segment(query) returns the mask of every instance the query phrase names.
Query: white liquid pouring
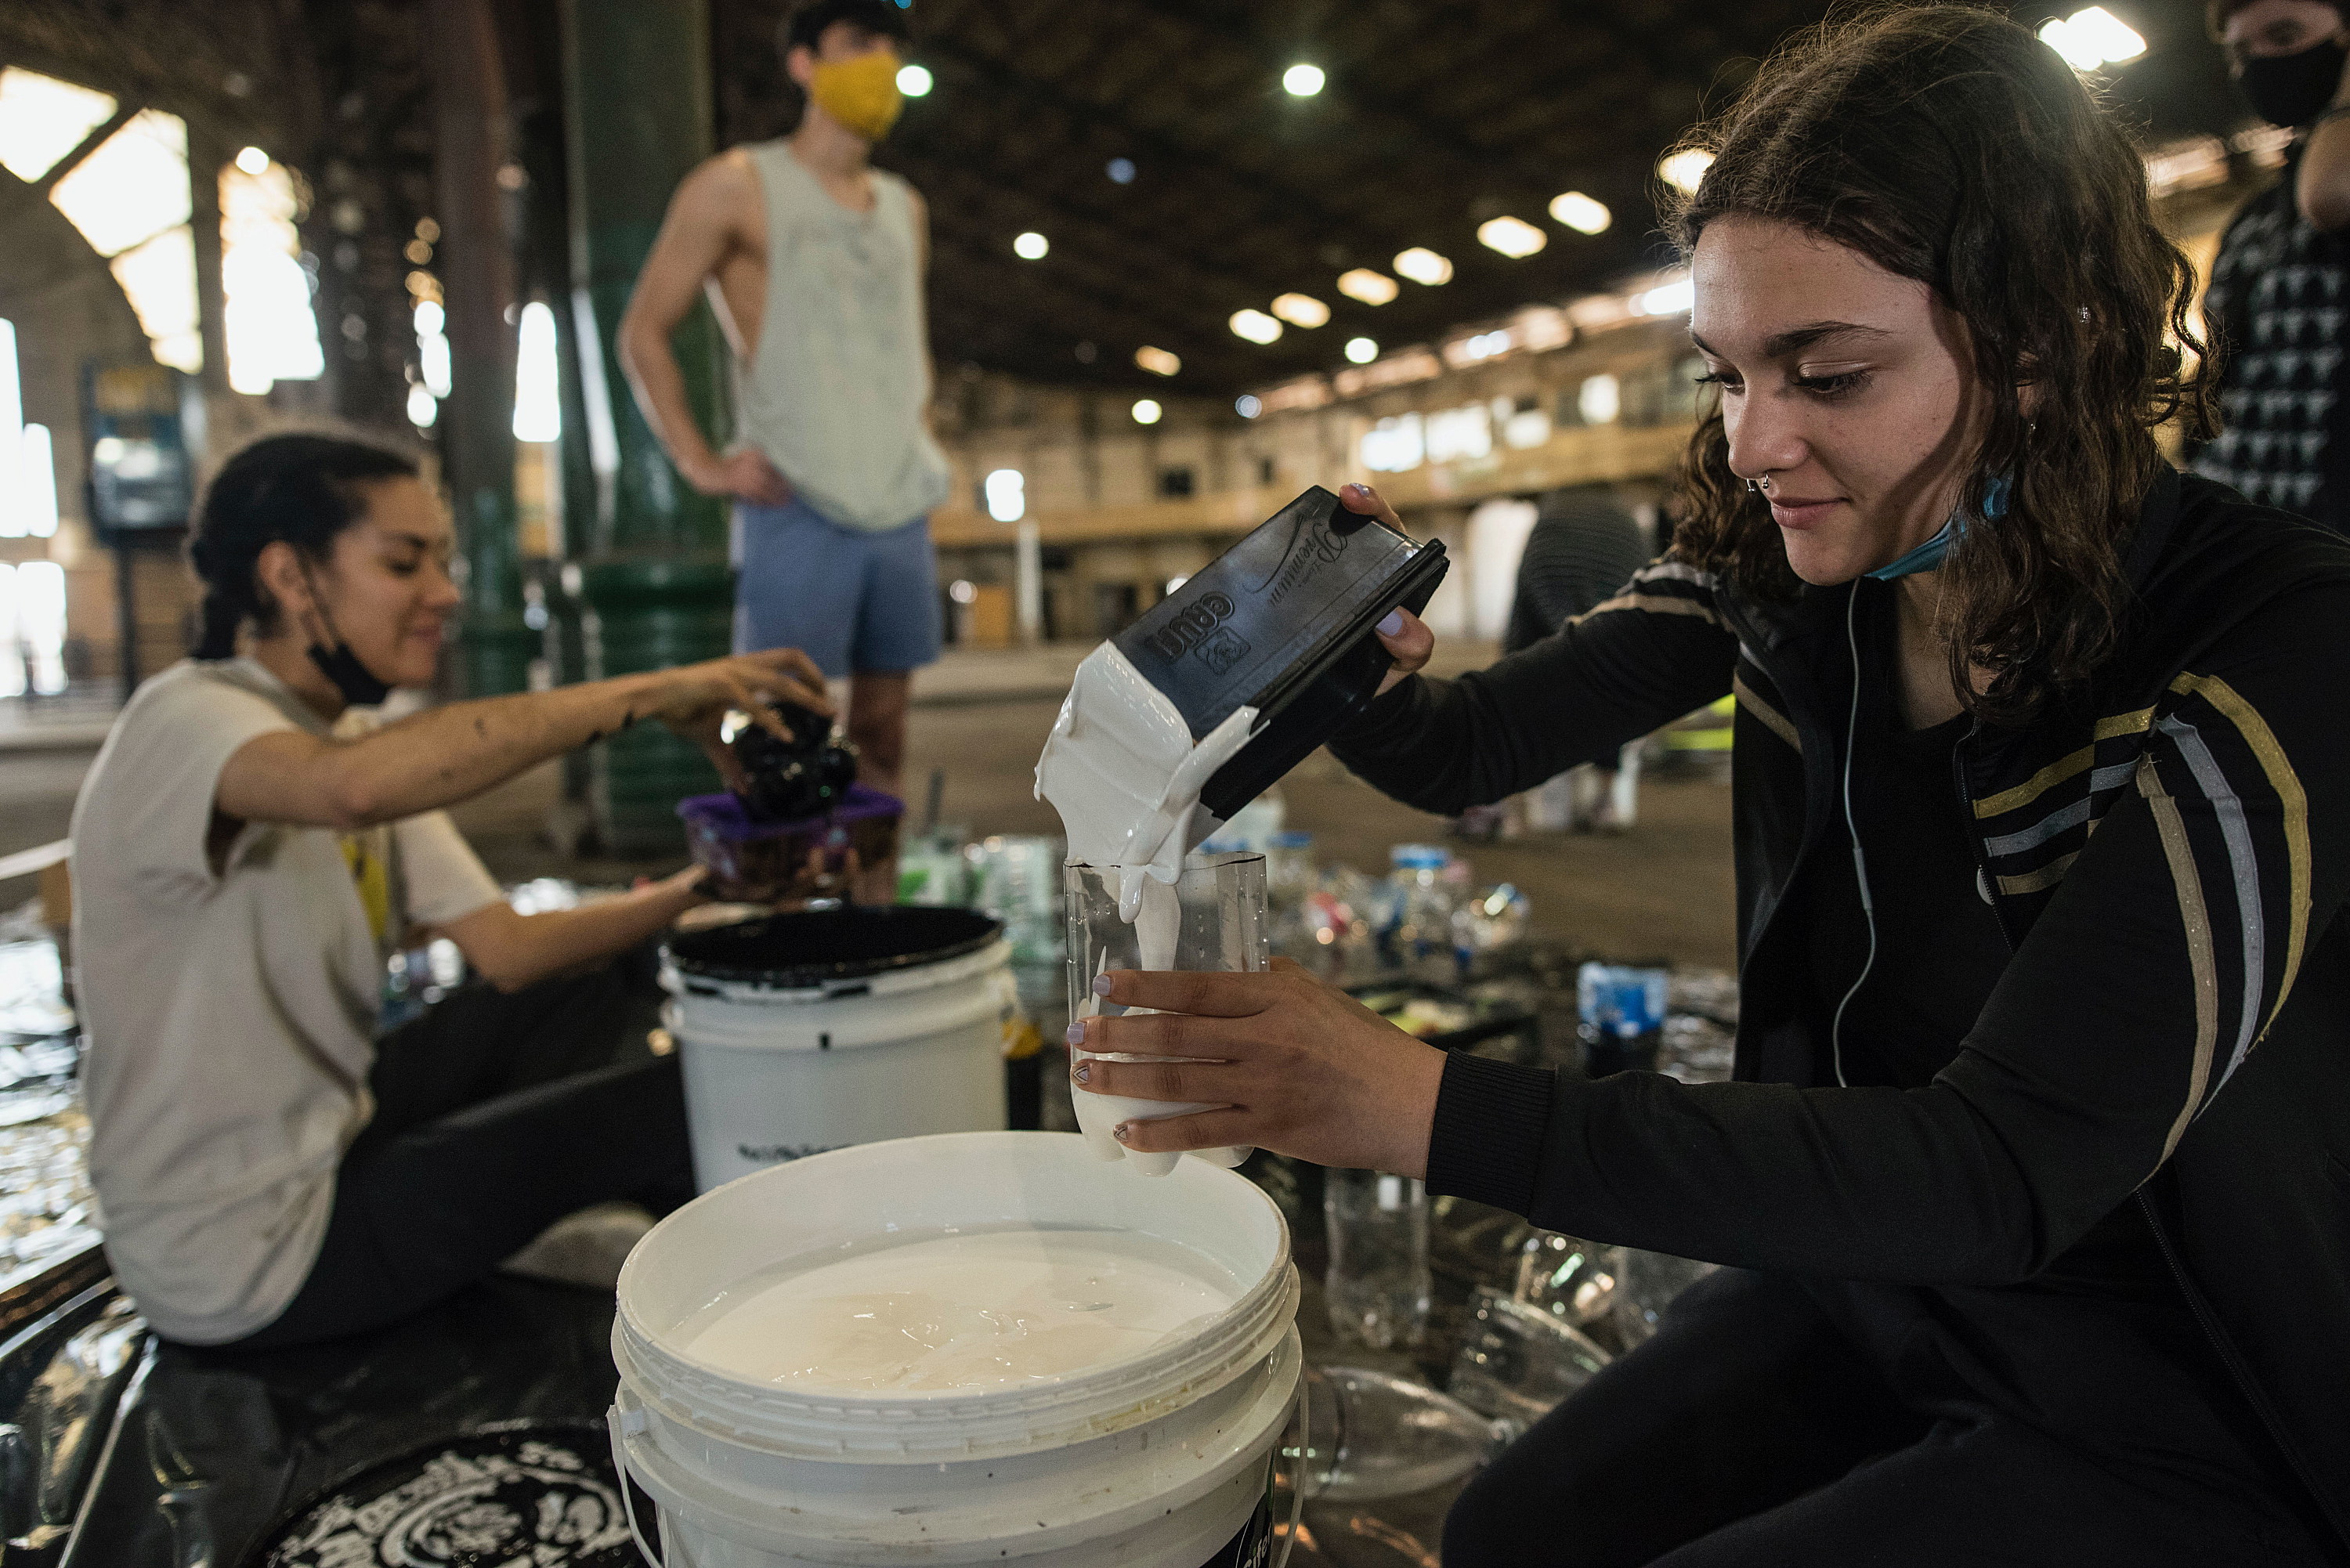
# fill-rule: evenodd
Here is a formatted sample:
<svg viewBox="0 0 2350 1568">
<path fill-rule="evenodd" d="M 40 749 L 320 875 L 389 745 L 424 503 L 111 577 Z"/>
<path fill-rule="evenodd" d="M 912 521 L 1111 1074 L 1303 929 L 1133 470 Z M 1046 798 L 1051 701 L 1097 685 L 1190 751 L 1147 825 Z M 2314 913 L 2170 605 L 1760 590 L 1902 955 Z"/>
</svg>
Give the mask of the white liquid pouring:
<svg viewBox="0 0 2350 1568">
<path fill-rule="evenodd" d="M 1222 825 L 1199 807 L 1199 792 L 1252 735 L 1258 711 L 1243 705 L 1197 743 L 1175 703 L 1145 679 L 1113 644 L 1105 641 L 1082 661 L 1035 769 L 1037 796 L 1052 803 L 1063 820 L 1069 860 L 1092 866 L 1116 880 L 1121 918 L 1135 924 L 1144 970 L 1171 969 L 1180 916 L 1175 887 L 1184 856 Z M 1172 1170 L 1180 1155 L 1127 1151 L 1111 1130 L 1121 1122 L 1180 1116 L 1217 1107 L 1209 1105 L 1146 1100 L 1078 1091 L 1073 1096 L 1080 1129 L 1099 1158 L 1128 1161 L 1137 1173 L 1157 1177 Z M 1193 1150 L 1212 1163 L 1236 1167 L 1248 1155 L 1245 1147 Z M 1088 997 L 1079 1015 L 1092 1016 L 1099 1005 Z M 1073 1061 L 1093 1054 L 1072 1048 Z"/>
<path fill-rule="evenodd" d="M 1181 1337 L 1190 1325 L 1232 1304 L 1240 1291 L 1226 1271 L 1182 1245 L 1130 1231 L 1017 1229 L 934 1236 L 858 1251 L 833 1262 L 788 1263 L 748 1276 L 682 1324 L 678 1334 L 690 1355 L 734 1374 L 809 1393 L 873 1397 L 949 1396 L 1020 1387 L 1097 1371 L 1134 1358 Z"/>
</svg>

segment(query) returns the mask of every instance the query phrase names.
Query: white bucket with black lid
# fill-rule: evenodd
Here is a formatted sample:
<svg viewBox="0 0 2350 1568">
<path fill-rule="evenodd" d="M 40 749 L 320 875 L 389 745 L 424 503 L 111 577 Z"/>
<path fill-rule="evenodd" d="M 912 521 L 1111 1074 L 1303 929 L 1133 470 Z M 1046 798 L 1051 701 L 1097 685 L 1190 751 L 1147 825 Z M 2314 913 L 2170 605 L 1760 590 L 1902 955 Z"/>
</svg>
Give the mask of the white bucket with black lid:
<svg viewBox="0 0 2350 1568">
<path fill-rule="evenodd" d="M 926 1134 L 1003 1129 L 1006 1121 L 1003 1064 L 1005 1031 L 1019 1017 L 1007 944 L 996 921 L 976 911 L 953 908 L 882 907 L 797 911 L 673 937 L 664 950 L 663 982 L 673 997 L 663 1016 L 681 1057 L 696 1182 L 703 1191 L 777 1163 L 846 1146 Z"/>
<path fill-rule="evenodd" d="M 1270 1199 L 1239 1174 L 1188 1160 L 1161 1182 L 1109 1179 L 1076 1135 L 1007 1131 L 862 1145 L 763 1172 L 698 1198 L 660 1222 L 633 1251 L 619 1277 L 612 1349 L 620 1377 L 610 1416 L 613 1446 L 649 1560 L 670 1568 L 1273 1568 L 1286 1552 L 1274 1523 L 1295 1521 L 1295 1488 L 1275 1500 L 1279 1452 L 1296 1407 L 1303 1364 L 1295 1315 L 1299 1290 L 1286 1225 Z M 1054 1378 L 971 1391 L 844 1393 L 762 1378 L 703 1353 L 699 1328 L 764 1279 L 935 1237 L 1020 1230 L 1133 1233 L 1184 1251 L 1229 1287 L 1225 1305 L 1183 1323 L 1142 1351 Z"/>
</svg>

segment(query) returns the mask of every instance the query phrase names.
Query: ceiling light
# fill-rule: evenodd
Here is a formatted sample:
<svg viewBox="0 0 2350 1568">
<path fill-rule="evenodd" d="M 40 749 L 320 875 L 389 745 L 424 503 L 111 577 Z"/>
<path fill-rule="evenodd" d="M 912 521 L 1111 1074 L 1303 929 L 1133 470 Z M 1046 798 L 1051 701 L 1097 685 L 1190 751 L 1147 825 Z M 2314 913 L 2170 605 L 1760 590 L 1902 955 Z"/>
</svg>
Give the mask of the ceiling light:
<svg viewBox="0 0 2350 1568">
<path fill-rule="evenodd" d="M 1137 167 L 1131 160 L 1124 157 L 1118 157 L 1109 161 L 1106 171 L 1109 179 L 1121 185 L 1131 183 L 1137 176 Z"/>
<path fill-rule="evenodd" d="M 1253 419 L 1259 416 L 1263 408 L 1260 399 L 1251 394 L 1243 394 L 1235 400 L 1235 411 L 1243 419 Z"/>
<path fill-rule="evenodd" d="M 931 70 L 922 65 L 910 63 L 901 67 L 896 74 L 896 83 L 901 94 L 909 98 L 920 98 L 929 95 L 934 85 L 934 77 Z"/>
<path fill-rule="evenodd" d="M 1714 161 L 1714 154 L 1707 150 L 1691 148 L 1671 152 L 1661 158 L 1657 166 L 1657 174 L 1668 184 L 1686 193 L 1694 193 L 1707 171 Z"/>
<path fill-rule="evenodd" d="M 1136 401 L 1130 410 L 1132 417 L 1137 423 L 1148 426 L 1157 424 L 1163 416 L 1163 408 L 1156 400 L 1143 399 Z"/>
<path fill-rule="evenodd" d="M 1523 259 L 1537 253 L 1546 246 L 1547 237 L 1539 228 L 1514 216 L 1502 215 L 1488 220 L 1478 227 L 1477 236 L 1481 244 L 1512 259 Z"/>
<path fill-rule="evenodd" d="M 1047 238 L 1039 233 L 1030 231 L 1019 234 L 1014 242 L 1013 248 L 1016 255 L 1024 260 L 1039 260 L 1047 254 L 1050 247 Z"/>
<path fill-rule="evenodd" d="M 1367 337 L 1357 337 L 1348 340 L 1345 347 L 1345 357 L 1352 363 L 1359 365 L 1369 363 L 1378 357 L 1378 347 L 1376 341 Z"/>
<path fill-rule="evenodd" d="M 1282 86 L 1292 96 L 1303 98 L 1318 94 L 1326 84 L 1326 74 L 1320 67 L 1311 64 L 1300 63 L 1287 68 L 1282 78 Z"/>
<path fill-rule="evenodd" d="M 108 94 L 11 66 L 0 71 L 0 166 L 27 183 L 40 179 L 117 111 L 117 101 Z"/>
<path fill-rule="evenodd" d="M 1449 259 L 1424 247 L 1412 247 L 1400 253 L 1393 258 L 1392 265 L 1397 273 L 1412 281 L 1431 286 L 1442 285 L 1453 276 L 1453 267 Z"/>
<path fill-rule="evenodd" d="M 2037 36 L 2078 71 L 2088 72 L 2106 65 L 2118 65 L 2143 56 L 2147 47 L 2142 36 L 2103 8 L 2095 5 L 2063 19 L 2051 19 L 2040 27 Z"/>
<path fill-rule="evenodd" d="M 1327 305 L 1318 299 L 1297 293 L 1286 293 L 1275 298 L 1271 305 L 1272 313 L 1281 319 L 1302 328 L 1312 329 L 1326 324 L 1330 317 L 1330 310 Z"/>
<path fill-rule="evenodd" d="M 1248 308 L 1234 313 L 1229 319 L 1230 329 L 1236 335 L 1261 345 L 1273 343 L 1282 336 L 1283 328 L 1281 322 L 1263 311 Z"/>
<path fill-rule="evenodd" d="M 235 155 L 234 163 L 237 169 L 249 175 L 259 175 L 269 166 L 270 159 L 266 152 L 255 146 L 246 146 Z"/>
<path fill-rule="evenodd" d="M 1340 275 L 1336 282 L 1337 291 L 1362 303 L 1376 306 L 1391 302 L 1399 294 L 1399 286 L 1394 280 L 1383 274 L 1366 268 L 1355 268 Z"/>
<path fill-rule="evenodd" d="M 433 424 L 437 417 L 438 402 L 422 385 L 411 384 L 408 391 L 406 412 L 411 423 L 420 429 L 428 428 Z"/>
<path fill-rule="evenodd" d="M 1569 191 L 1554 199 L 1548 209 L 1553 219 L 1562 224 L 1584 234 L 1595 235 L 1607 231 L 1612 221 L 1612 213 L 1604 203 L 1580 192 Z"/>
<path fill-rule="evenodd" d="M 1137 349 L 1134 358 L 1138 367 L 1147 371 L 1165 377 L 1171 377 L 1180 373 L 1182 365 L 1180 357 L 1170 351 L 1154 347 L 1145 346 Z"/>
<path fill-rule="evenodd" d="M 1657 286 L 1637 296 L 1633 301 L 1641 314 L 1651 316 L 1667 316 L 1689 312 L 1693 306 L 1693 282 L 1687 277 L 1676 282 Z"/>
</svg>

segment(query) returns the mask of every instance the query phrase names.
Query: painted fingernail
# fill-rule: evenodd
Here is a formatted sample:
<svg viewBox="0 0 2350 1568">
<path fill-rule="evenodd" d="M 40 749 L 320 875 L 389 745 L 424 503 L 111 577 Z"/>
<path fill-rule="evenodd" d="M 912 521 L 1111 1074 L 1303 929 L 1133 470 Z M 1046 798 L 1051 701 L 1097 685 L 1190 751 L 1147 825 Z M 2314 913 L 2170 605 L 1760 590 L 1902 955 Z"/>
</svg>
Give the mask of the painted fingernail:
<svg viewBox="0 0 2350 1568">
<path fill-rule="evenodd" d="M 1108 975 L 1100 975 L 1094 980 L 1091 986 L 1092 993 L 1097 996 L 1107 997 L 1112 989 L 1112 982 Z"/>
<path fill-rule="evenodd" d="M 1402 609 L 1399 608 L 1391 611 L 1377 624 L 1377 632 L 1388 637 L 1399 635 L 1405 626 Z"/>
<path fill-rule="evenodd" d="M 1071 1046 L 1078 1046 L 1084 1044 L 1086 1037 L 1086 1024 L 1082 1020 L 1069 1024 L 1065 1032 L 1065 1043 Z"/>
<path fill-rule="evenodd" d="M 1131 1130 L 1131 1124 L 1122 1123 L 1114 1128 L 1114 1137 L 1121 1142 L 1128 1141 Z"/>
<path fill-rule="evenodd" d="M 1074 1069 L 1072 1075 L 1073 1081 L 1080 1085 L 1087 1084 L 1090 1080 L 1090 1064 L 1081 1064 Z"/>
</svg>

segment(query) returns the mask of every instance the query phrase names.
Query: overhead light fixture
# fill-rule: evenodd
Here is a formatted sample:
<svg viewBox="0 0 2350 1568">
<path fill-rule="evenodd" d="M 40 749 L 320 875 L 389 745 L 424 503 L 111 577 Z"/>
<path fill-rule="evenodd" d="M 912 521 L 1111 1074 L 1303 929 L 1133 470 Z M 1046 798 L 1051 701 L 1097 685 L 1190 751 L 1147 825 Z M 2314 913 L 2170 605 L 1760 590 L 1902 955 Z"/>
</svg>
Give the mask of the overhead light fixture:
<svg viewBox="0 0 2350 1568">
<path fill-rule="evenodd" d="M 1137 176 L 1137 166 L 1130 159 L 1120 156 L 1109 161 L 1105 171 L 1112 182 L 1122 185 L 1131 183 Z"/>
<path fill-rule="evenodd" d="M 1311 64 L 1300 63 L 1290 66 L 1284 72 L 1282 80 L 1283 87 L 1291 96 L 1302 98 L 1315 96 L 1325 88 L 1326 78 L 1322 68 Z"/>
<path fill-rule="evenodd" d="M 1163 416 L 1163 408 L 1156 400 L 1143 399 L 1136 401 L 1131 408 L 1131 416 L 1137 423 L 1147 426 L 1158 424 Z"/>
<path fill-rule="evenodd" d="M 1336 282 L 1339 292 L 1364 304 L 1376 306 L 1391 302 L 1399 294 L 1400 288 L 1394 279 L 1376 271 L 1359 267 L 1345 272 Z"/>
<path fill-rule="evenodd" d="M 1247 340 L 1263 345 L 1268 345 L 1279 339 L 1283 333 L 1282 322 L 1265 313 L 1250 307 L 1234 313 L 1229 319 L 1230 329 L 1236 335 Z"/>
<path fill-rule="evenodd" d="M 1263 412 L 1262 400 L 1252 394 L 1243 394 L 1235 400 L 1235 410 L 1242 418 L 1253 420 Z"/>
<path fill-rule="evenodd" d="M 1540 252 L 1547 244 L 1547 236 L 1537 227 L 1513 216 L 1501 215 L 1488 220 L 1479 226 L 1476 234 L 1481 244 L 1512 259 L 1523 259 Z"/>
<path fill-rule="evenodd" d="M 920 64 L 909 63 L 899 68 L 896 76 L 896 83 L 901 94 L 908 98 L 920 98 L 929 95 L 934 85 L 934 77 L 931 70 Z"/>
<path fill-rule="evenodd" d="M 2146 54 L 2147 45 L 2143 37 L 2100 5 L 2092 5 L 2063 19 L 2051 19 L 2040 27 L 2036 36 L 2067 61 L 2078 72 L 2088 73 L 2106 66 L 2122 64 Z"/>
<path fill-rule="evenodd" d="M 1674 282 L 1659 286 L 1636 296 L 1632 302 L 1639 314 L 1648 316 L 1667 316 L 1689 312 L 1692 308 L 1694 296 L 1693 281 L 1686 277 Z"/>
<path fill-rule="evenodd" d="M 270 159 L 266 152 L 255 146 L 247 145 L 236 154 L 234 161 L 238 169 L 248 175 L 259 175 L 269 166 Z"/>
<path fill-rule="evenodd" d="M 1301 328 L 1313 329 L 1326 324 L 1330 317 L 1330 308 L 1322 300 L 1297 293 L 1286 293 L 1274 299 L 1271 307 L 1272 313 L 1279 318 Z"/>
<path fill-rule="evenodd" d="M 1015 238 L 1013 246 L 1015 254 L 1024 260 L 1040 260 L 1047 254 L 1050 247 L 1048 240 L 1039 233 L 1029 231 L 1022 234 Z"/>
<path fill-rule="evenodd" d="M 1453 276 L 1453 265 L 1449 259 L 1425 247 L 1413 247 L 1398 254 L 1391 262 L 1395 271 L 1405 278 L 1430 286 L 1441 286 Z"/>
<path fill-rule="evenodd" d="M 1368 364 L 1378 357 L 1378 347 L 1376 341 L 1370 337 L 1358 336 L 1348 340 L 1345 347 L 1345 355 L 1350 363 L 1358 365 Z"/>
<path fill-rule="evenodd" d="M 1180 358 L 1170 351 L 1145 345 L 1135 351 L 1134 359 L 1139 368 L 1154 374 L 1165 377 L 1172 377 L 1180 373 L 1181 367 Z"/>
<path fill-rule="evenodd" d="M 1568 191 L 1553 199 L 1548 210 L 1552 218 L 1563 225 L 1586 234 L 1596 235 L 1606 231 L 1612 223 L 1612 213 L 1606 204 L 1578 191 Z"/>
<path fill-rule="evenodd" d="M 406 413 L 411 424 L 420 429 L 431 428 L 437 418 L 438 402 L 428 389 L 421 384 L 411 384 L 407 394 Z"/>
<path fill-rule="evenodd" d="M 1714 154 L 1707 150 L 1691 148 L 1671 152 L 1661 158 L 1657 166 L 1657 173 L 1666 183 L 1686 193 L 1694 193 L 1714 160 Z"/>
</svg>

